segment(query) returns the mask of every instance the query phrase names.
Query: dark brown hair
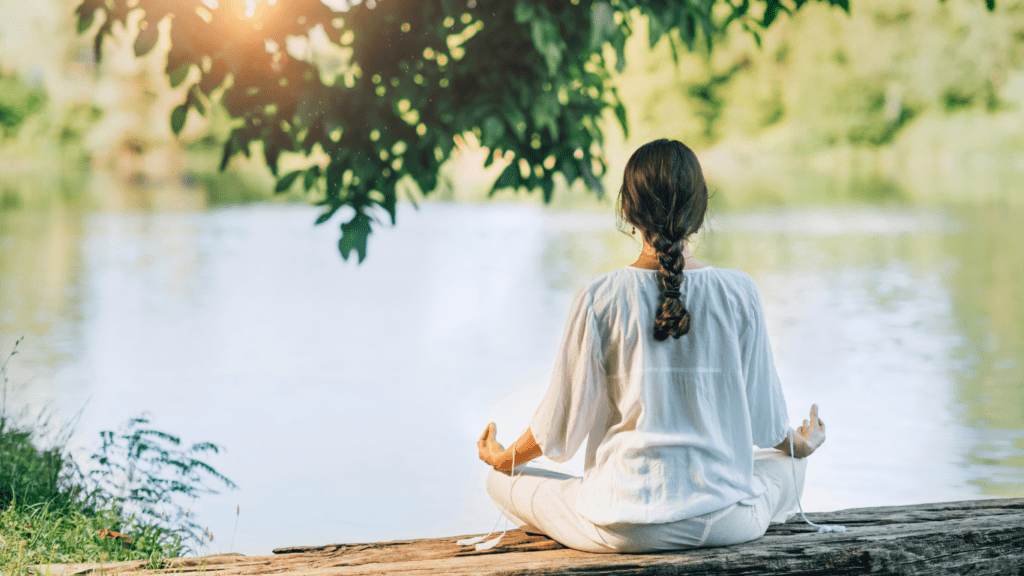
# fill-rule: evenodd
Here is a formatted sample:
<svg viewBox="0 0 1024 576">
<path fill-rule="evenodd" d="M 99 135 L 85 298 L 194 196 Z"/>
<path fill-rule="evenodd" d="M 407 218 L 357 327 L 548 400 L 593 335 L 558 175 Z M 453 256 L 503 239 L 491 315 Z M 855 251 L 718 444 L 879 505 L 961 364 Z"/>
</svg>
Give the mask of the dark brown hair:
<svg viewBox="0 0 1024 576">
<path fill-rule="evenodd" d="M 688 237 L 698 231 L 702 225 L 708 206 L 708 190 L 698 160 L 691 149 L 676 140 L 658 139 L 642 146 L 633 153 L 626 165 L 618 200 L 620 215 L 624 221 L 642 231 L 647 240 L 654 248 L 661 267 L 658 274 L 662 287 L 662 301 L 655 323 L 654 338 L 665 341 L 669 335 L 678 338 L 689 332 L 691 316 L 680 297 L 680 288 L 683 282 L 684 244 Z"/>
</svg>

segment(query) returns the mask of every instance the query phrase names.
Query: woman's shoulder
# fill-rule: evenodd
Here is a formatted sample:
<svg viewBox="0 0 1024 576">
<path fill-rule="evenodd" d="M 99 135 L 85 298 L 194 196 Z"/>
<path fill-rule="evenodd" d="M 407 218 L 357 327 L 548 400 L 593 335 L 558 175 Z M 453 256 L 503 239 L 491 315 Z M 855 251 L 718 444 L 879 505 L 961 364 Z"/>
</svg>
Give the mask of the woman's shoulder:
<svg viewBox="0 0 1024 576">
<path fill-rule="evenodd" d="M 752 276 L 748 273 L 739 269 L 715 267 L 708 271 L 714 272 L 714 276 L 720 280 L 734 285 L 739 288 L 746 289 L 756 289 L 756 284 Z"/>
<path fill-rule="evenodd" d="M 593 301 L 601 301 L 614 300 L 630 287 L 640 286 L 647 283 L 657 284 L 657 271 L 629 266 L 625 266 L 591 276 L 582 280 L 577 288 L 577 297 Z M 687 279 L 700 280 L 698 284 L 717 285 L 721 291 L 739 297 L 747 301 L 759 301 L 757 284 L 751 275 L 741 269 L 724 268 L 708 266 L 698 269 L 683 272 Z"/>
<path fill-rule="evenodd" d="M 595 296 L 605 293 L 615 293 L 625 285 L 634 285 L 648 278 L 656 278 L 656 271 L 638 268 L 631 266 L 623 266 L 585 278 L 579 286 L 579 290 L 585 290 Z"/>
<path fill-rule="evenodd" d="M 736 300 L 748 305 L 756 303 L 760 300 L 759 291 L 755 280 L 750 274 L 740 269 L 724 268 L 715 267 L 712 274 L 707 275 L 708 280 L 719 284 L 721 292 L 729 296 L 731 300 Z"/>
<path fill-rule="evenodd" d="M 587 291 L 591 293 L 626 283 L 633 284 L 647 280 L 656 281 L 658 271 L 630 266 L 624 266 L 585 278 L 581 282 L 578 289 Z M 752 277 L 745 271 L 737 269 L 706 266 L 701 268 L 692 270 L 685 270 L 683 274 L 692 274 L 691 278 L 703 276 L 709 278 L 714 278 L 717 282 L 731 284 L 739 288 L 756 290 L 756 284 Z"/>
</svg>

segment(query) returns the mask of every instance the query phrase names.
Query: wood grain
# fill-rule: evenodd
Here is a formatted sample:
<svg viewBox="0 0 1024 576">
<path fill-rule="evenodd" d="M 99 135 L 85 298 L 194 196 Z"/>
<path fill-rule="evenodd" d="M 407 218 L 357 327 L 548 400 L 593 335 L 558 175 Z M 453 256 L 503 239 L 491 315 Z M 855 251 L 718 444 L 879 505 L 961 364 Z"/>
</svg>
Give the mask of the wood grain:
<svg viewBox="0 0 1024 576">
<path fill-rule="evenodd" d="M 50 565 L 38 568 L 55 576 L 117 574 L 174 574 L 227 576 L 283 573 L 314 576 L 386 574 L 443 575 L 538 575 L 542 574 L 691 575 L 772 575 L 776 574 L 825 575 L 882 574 L 917 575 L 999 575 L 1024 576 L 1024 499 L 994 499 L 902 506 L 877 507 L 808 514 L 813 522 L 846 525 L 847 532 L 821 534 L 798 519 L 771 527 L 766 535 L 755 541 L 730 547 L 693 549 L 654 554 L 591 554 L 568 549 L 545 537 L 511 530 L 498 547 L 481 552 L 454 544 L 463 536 L 375 543 L 298 546 L 276 549 L 273 556 L 224 555 L 163 560 L 155 570 L 146 562 Z"/>
</svg>

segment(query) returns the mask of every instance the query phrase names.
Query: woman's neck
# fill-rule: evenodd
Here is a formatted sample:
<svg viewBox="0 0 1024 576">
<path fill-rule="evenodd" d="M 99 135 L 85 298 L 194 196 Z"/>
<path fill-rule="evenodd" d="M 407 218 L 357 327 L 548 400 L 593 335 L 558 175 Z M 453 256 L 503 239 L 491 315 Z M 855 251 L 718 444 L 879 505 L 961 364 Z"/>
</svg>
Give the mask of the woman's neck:
<svg viewBox="0 0 1024 576">
<path fill-rule="evenodd" d="M 656 255 L 656 251 L 653 246 L 644 241 L 642 250 L 637 260 L 631 266 L 638 268 L 654 270 L 661 270 L 661 265 Z M 683 271 L 702 268 L 706 267 L 706 265 L 696 261 L 690 253 L 689 248 L 689 242 L 684 244 L 683 252 L 684 264 Z"/>
</svg>

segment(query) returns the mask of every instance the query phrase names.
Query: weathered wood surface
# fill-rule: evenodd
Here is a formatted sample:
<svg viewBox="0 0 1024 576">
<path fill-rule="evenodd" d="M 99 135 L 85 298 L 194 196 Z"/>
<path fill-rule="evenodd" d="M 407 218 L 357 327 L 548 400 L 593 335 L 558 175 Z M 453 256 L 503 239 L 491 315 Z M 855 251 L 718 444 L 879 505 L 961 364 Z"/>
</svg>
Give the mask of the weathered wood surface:
<svg viewBox="0 0 1024 576">
<path fill-rule="evenodd" d="M 496 548 L 481 552 L 454 544 L 464 536 L 377 543 L 287 547 L 275 550 L 273 556 L 246 557 L 238 554 L 166 560 L 159 569 L 148 568 L 144 562 L 127 562 L 98 565 L 56 565 L 39 567 L 57 576 L 115 574 L 150 574 L 167 573 L 224 576 L 282 573 L 315 576 L 382 574 L 445 575 L 538 575 L 542 574 L 709 575 L 829 574 L 998 575 L 1024 576 L 1024 499 L 995 499 L 918 505 L 854 509 L 807 515 L 813 522 L 846 525 L 845 533 L 818 534 L 815 528 L 795 519 L 785 524 L 772 526 L 764 537 L 749 543 L 721 548 L 696 549 L 654 554 L 590 554 L 565 548 L 548 538 L 511 530 Z"/>
</svg>

